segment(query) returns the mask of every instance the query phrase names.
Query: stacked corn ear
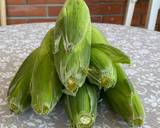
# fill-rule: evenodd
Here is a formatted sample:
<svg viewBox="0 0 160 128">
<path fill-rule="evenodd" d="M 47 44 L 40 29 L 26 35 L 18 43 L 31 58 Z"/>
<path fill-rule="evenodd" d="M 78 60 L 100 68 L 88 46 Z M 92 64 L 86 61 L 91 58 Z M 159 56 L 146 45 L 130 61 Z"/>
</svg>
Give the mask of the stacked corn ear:
<svg viewBox="0 0 160 128">
<path fill-rule="evenodd" d="M 62 96 L 62 83 L 64 86 L 65 108 L 71 123 L 70 128 L 91 128 L 95 123 L 97 108 L 97 100 L 99 96 L 99 93 L 94 85 L 98 85 L 99 89 L 103 88 L 105 90 L 102 96 L 115 112 L 122 116 L 127 123 L 131 126 L 143 126 L 145 115 L 143 105 L 136 91 L 119 63 L 126 64 L 130 64 L 130 58 L 125 53 L 118 49 L 111 46 L 105 38 L 105 36 L 95 27 L 91 23 L 89 10 L 84 0 L 67 0 L 59 15 L 54 29 L 49 30 L 42 42 L 40 46 L 29 55 L 20 67 L 14 78 L 11 82 L 8 92 L 8 99 L 10 110 L 16 113 L 22 112 L 28 108 L 30 104 L 35 112 L 40 115 L 46 115 L 53 110 L 53 109 Z M 87 84 L 86 76 L 91 84 Z"/>
<path fill-rule="evenodd" d="M 31 101 L 30 90 L 31 81 L 33 66 L 35 61 L 34 61 L 38 52 L 39 49 L 38 48 L 32 52 L 24 61 L 22 65 L 20 67 L 12 81 L 11 80 L 10 86 L 8 92 L 8 98 L 9 106 L 10 110 L 16 113 L 18 113 L 22 112 L 27 109 L 30 105 Z"/>
<path fill-rule="evenodd" d="M 88 78 L 90 82 L 94 84 L 99 86 L 99 88 L 103 88 L 105 90 L 111 87 L 114 87 L 116 83 L 117 79 L 117 75 L 115 67 L 115 63 L 130 63 L 130 58 L 124 53 L 118 49 L 108 45 L 108 41 L 106 39 L 103 35 L 96 27 L 92 26 L 92 38 L 91 43 L 92 41 L 91 55 L 90 70 L 89 68 Z"/>
<path fill-rule="evenodd" d="M 117 64 L 116 66 L 117 74 L 117 83 L 115 87 L 110 89 L 109 89 L 105 92 L 104 93 L 103 97 L 110 106 L 113 111 L 117 113 L 124 118 L 125 121 L 131 126 L 142 126 L 144 122 L 144 120 L 145 114 L 143 105 L 140 98 L 137 93 L 132 84 L 129 80 L 126 74 L 120 65 L 121 64 Z"/>
<path fill-rule="evenodd" d="M 42 42 L 37 55 L 35 59 L 35 62 L 32 77 L 31 98 L 32 96 L 31 104 L 33 109 L 37 114 L 41 115 L 45 115 L 52 111 L 54 107 L 62 96 L 62 85 L 59 79 L 55 69 L 54 62 L 54 58 L 52 52 L 54 37 L 53 39 L 54 29 L 51 29 L 46 35 Z"/>
<path fill-rule="evenodd" d="M 67 0 L 64 6 L 59 15 L 55 26 L 55 30 L 54 34 L 55 38 L 54 43 L 54 53 L 56 70 L 57 70 L 59 77 L 61 81 L 65 87 L 64 92 L 69 95 L 75 96 L 77 92 L 79 87 L 81 87 L 84 83 L 86 78 L 89 65 L 90 61 L 91 43 L 91 23 L 89 10 L 84 0 Z"/>
<path fill-rule="evenodd" d="M 75 97 L 67 95 L 65 95 L 65 105 L 66 111 L 70 119 L 71 127 L 72 128 L 90 128 L 92 127 L 94 123 L 96 118 L 97 106 L 97 91 L 95 86 L 91 85 L 85 83 L 78 91 L 76 96 Z"/>
</svg>

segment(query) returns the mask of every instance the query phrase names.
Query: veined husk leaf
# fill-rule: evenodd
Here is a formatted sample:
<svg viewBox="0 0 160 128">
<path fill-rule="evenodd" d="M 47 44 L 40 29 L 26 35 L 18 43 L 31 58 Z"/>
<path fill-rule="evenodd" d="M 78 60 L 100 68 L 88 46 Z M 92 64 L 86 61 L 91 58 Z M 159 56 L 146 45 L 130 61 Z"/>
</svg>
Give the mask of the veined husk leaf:
<svg viewBox="0 0 160 128">
<path fill-rule="evenodd" d="M 117 79 L 117 75 L 116 70 L 114 64 L 117 63 L 130 63 L 130 59 L 125 53 L 118 49 L 113 47 L 110 45 L 109 44 L 105 37 L 97 28 L 92 25 L 92 38 L 91 57 L 90 68 L 88 76 L 88 78 L 90 82 L 99 86 L 99 88 L 103 88 L 105 90 L 111 87 L 114 87 L 116 83 Z"/>
<path fill-rule="evenodd" d="M 94 123 L 96 118 L 97 106 L 97 100 L 98 94 L 95 86 L 91 85 L 85 83 L 78 91 L 76 96 L 75 97 L 67 95 L 65 95 L 65 105 L 66 111 L 70 120 L 71 126 L 71 128 L 90 128 L 92 127 Z"/>
<path fill-rule="evenodd" d="M 93 50 L 95 48 L 103 52 L 107 55 L 109 56 L 107 57 L 110 57 L 113 63 L 119 63 L 130 64 L 131 62 L 130 57 L 127 55 L 122 51 L 110 45 L 106 44 L 103 44 L 96 43 L 92 44 L 92 46 Z"/>
<path fill-rule="evenodd" d="M 115 87 L 110 89 L 109 89 L 105 92 L 104 93 L 103 97 L 110 106 L 113 111 L 117 113 L 121 116 L 122 116 L 125 121 L 131 126 L 142 126 L 144 122 L 144 120 L 145 114 L 143 105 L 141 100 L 139 96 L 134 88 L 132 84 L 125 73 L 120 65 L 121 64 L 117 64 L 116 66 L 117 74 L 117 83 Z"/>
<path fill-rule="evenodd" d="M 40 49 L 37 56 L 36 57 L 33 71 L 32 80 L 31 96 L 32 98 L 31 104 L 33 109 L 37 114 L 41 115 L 45 115 L 52 111 L 55 106 L 61 97 L 62 95 L 62 85 L 60 81 L 59 80 L 58 75 L 56 72 L 54 64 L 54 57 L 52 53 L 52 47 L 54 39 L 53 32 L 54 34 L 54 29 L 51 29 L 46 35 L 41 44 Z"/>
<path fill-rule="evenodd" d="M 79 87 L 80 87 L 84 84 L 87 74 L 88 67 L 89 67 L 91 47 L 91 26 L 90 15 L 89 10 L 84 0 L 67 0 L 65 4 L 58 17 L 58 19 L 55 26 L 55 31 L 54 36 L 55 34 L 54 48 L 55 66 L 58 74 L 61 81 L 65 87 L 64 91 L 66 94 L 75 96 L 77 92 Z"/>
<path fill-rule="evenodd" d="M 8 90 L 8 98 L 9 106 L 10 110 L 16 113 L 18 113 L 22 112 L 27 109 L 30 105 L 31 101 L 30 90 L 31 79 L 32 75 L 33 67 L 35 60 L 37 54 L 39 49 L 37 48 L 25 59 L 23 63 L 18 70 L 12 81 L 11 80 L 10 86 Z"/>
</svg>

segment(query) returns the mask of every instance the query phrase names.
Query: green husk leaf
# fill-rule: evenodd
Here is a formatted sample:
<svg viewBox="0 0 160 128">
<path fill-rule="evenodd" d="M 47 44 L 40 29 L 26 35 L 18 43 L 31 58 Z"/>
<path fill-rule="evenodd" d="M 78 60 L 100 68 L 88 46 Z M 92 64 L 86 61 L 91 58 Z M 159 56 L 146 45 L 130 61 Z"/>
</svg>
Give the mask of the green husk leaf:
<svg viewBox="0 0 160 128">
<path fill-rule="evenodd" d="M 141 100 L 135 89 L 134 89 L 132 84 L 125 73 L 122 68 L 119 64 L 116 65 L 118 80 L 117 78 L 117 83 L 115 87 L 110 89 L 105 92 L 103 96 L 106 101 L 110 106 L 113 111 L 117 113 L 121 116 L 122 116 L 125 121 L 131 126 L 142 126 L 144 122 L 144 120 L 145 114 L 143 105 Z"/>
<path fill-rule="evenodd" d="M 18 70 L 16 74 L 10 84 L 10 86 L 8 90 L 8 98 L 9 106 L 10 110 L 16 113 L 19 113 L 24 111 L 29 107 L 31 102 L 30 91 L 29 92 L 30 88 L 31 80 L 33 67 L 35 60 L 37 54 L 39 49 L 37 48 L 25 59 L 23 63 Z"/>
<path fill-rule="evenodd" d="M 53 51 L 54 49 L 55 66 L 60 79 L 62 83 L 65 87 L 64 91 L 65 93 L 70 95 L 75 96 L 77 92 L 79 87 L 81 87 L 84 83 L 86 78 L 90 60 L 91 40 L 91 26 L 90 15 L 89 10 L 84 0 L 67 0 L 60 14 L 59 14 L 57 22 L 56 21 L 54 36 L 55 34 L 54 46 Z"/>
<path fill-rule="evenodd" d="M 96 48 L 102 51 L 109 56 L 114 63 L 123 63 L 130 64 L 130 60 L 129 56 L 125 54 L 125 53 L 120 50 L 116 48 L 111 46 L 111 45 L 95 43 L 93 45 L 92 43 L 92 48 Z"/>
<path fill-rule="evenodd" d="M 31 104 L 33 109 L 37 114 L 41 115 L 45 115 L 52 111 L 55 106 L 61 97 L 62 95 L 62 85 L 58 78 L 58 76 L 55 69 L 54 62 L 54 57 L 52 53 L 52 47 L 54 39 L 53 32 L 54 34 L 54 29 L 51 29 L 46 35 L 41 44 L 40 49 L 37 56 L 36 57 L 33 71 L 32 80 L 31 96 L 32 98 Z"/>
<path fill-rule="evenodd" d="M 109 43 L 103 33 L 97 28 L 93 25 L 92 26 L 92 48 L 96 48 L 102 51 L 110 57 L 114 63 L 121 63 L 130 64 L 131 62 L 130 57 L 124 53 L 124 52 L 119 49 L 115 48 L 109 44 Z"/>
<path fill-rule="evenodd" d="M 71 125 L 71 128 L 91 128 L 93 125 L 95 121 L 97 109 L 97 93 L 96 88 L 92 85 L 84 84 L 78 91 L 76 96 L 74 97 L 67 95 L 65 95 L 65 103 L 66 111 L 69 117 Z"/>
</svg>

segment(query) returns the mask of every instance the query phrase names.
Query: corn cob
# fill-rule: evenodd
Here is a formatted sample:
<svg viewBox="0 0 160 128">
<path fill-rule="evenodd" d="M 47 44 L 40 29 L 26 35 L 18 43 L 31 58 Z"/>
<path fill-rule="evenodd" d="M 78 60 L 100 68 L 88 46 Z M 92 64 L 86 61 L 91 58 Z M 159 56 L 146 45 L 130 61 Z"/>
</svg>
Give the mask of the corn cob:
<svg viewBox="0 0 160 128">
<path fill-rule="evenodd" d="M 78 91 L 76 96 L 75 97 L 67 95 L 65 95 L 65 103 L 66 111 L 70 119 L 71 127 L 72 128 L 91 128 L 93 125 L 95 121 L 97 109 L 97 94 L 96 87 L 92 85 L 89 85 L 85 83 Z"/>
<path fill-rule="evenodd" d="M 30 92 L 30 87 L 32 72 L 35 58 L 37 54 L 38 50 L 39 49 L 36 49 L 28 56 L 20 67 L 18 71 L 15 76 L 11 82 L 10 86 L 8 90 L 8 98 L 9 106 L 10 110 L 16 113 L 18 113 L 22 112 L 27 109 L 30 105 L 31 101 Z"/>
<path fill-rule="evenodd" d="M 116 83 L 117 79 L 116 70 L 114 64 L 115 63 L 130 63 L 130 60 L 128 56 L 118 49 L 115 48 L 109 45 L 108 46 L 108 42 L 103 35 L 96 27 L 92 26 L 92 41 L 91 56 L 91 60 L 89 73 L 88 78 L 90 82 L 99 86 L 99 88 L 102 88 L 103 86 L 104 90 L 105 90 L 111 87 L 114 87 Z"/>
<path fill-rule="evenodd" d="M 41 115 L 45 115 L 52 111 L 54 107 L 59 100 L 62 94 L 62 86 L 58 78 L 58 76 L 55 69 L 54 62 L 54 58 L 52 52 L 52 46 L 54 39 L 53 35 L 54 31 L 52 28 L 46 35 L 41 45 L 37 56 L 36 57 L 33 71 L 32 80 L 31 96 L 32 98 L 31 104 L 33 109 L 37 114 Z"/>
<path fill-rule="evenodd" d="M 55 64 L 59 77 L 61 81 L 65 87 L 64 92 L 69 95 L 75 96 L 77 92 L 79 87 L 81 87 L 84 83 L 87 75 L 87 71 L 89 66 L 90 60 L 91 40 L 91 26 L 90 15 L 89 10 L 84 0 L 67 0 L 63 8 L 58 17 L 55 27 L 55 31 L 54 36 L 55 34 L 54 50 Z"/>
<path fill-rule="evenodd" d="M 97 49 L 93 49 L 92 47 L 91 57 L 91 61 L 90 66 L 91 64 L 90 68 L 88 78 L 90 82 L 96 85 L 98 85 L 100 89 L 103 88 L 106 90 L 107 89 L 111 87 L 115 87 L 114 86 L 116 83 L 117 78 L 116 71 L 116 70 L 113 64 L 111 59 L 103 52 Z"/>
<path fill-rule="evenodd" d="M 110 89 L 105 92 L 104 91 L 104 96 L 103 96 L 107 103 L 109 103 L 110 106 L 113 111 L 114 111 L 124 118 L 125 121 L 131 126 L 142 126 L 144 122 L 144 118 L 145 114 L 143 105 L 140 98 L 137 93 L 132 84 L 129 80 L 126 74 L 123 70 L 119 63 L 118 65 L 117 63 L 116 67 L 117 73 L 117 83 L 115 87 Z"/>
</svg>

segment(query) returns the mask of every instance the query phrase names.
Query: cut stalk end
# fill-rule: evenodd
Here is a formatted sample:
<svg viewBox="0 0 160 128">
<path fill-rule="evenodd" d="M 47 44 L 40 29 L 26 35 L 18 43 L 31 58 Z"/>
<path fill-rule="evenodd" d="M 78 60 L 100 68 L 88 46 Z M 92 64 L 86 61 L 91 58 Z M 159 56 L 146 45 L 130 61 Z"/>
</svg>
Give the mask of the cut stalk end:
<svg viewBox="0 0 160 128">
<path fill-rule="evenodd" d="M 134 119 L 132 122 L 133 126 L 136 126 L 141 127 L 144 123 L 143 117 L 142 119 L 140 118 L 136 118 L 138 119 Z"/>
<path fill-rule="evenodd" d="M 20 112 L 19 108 L 16 104 L 12 103 L 10 105 L 10 109 L 12 112 L 19 113 Z"/>
<path fill-rule="evenodd" d="M 79 118 L 78 128 L 79 127 L 83 127 L 90 128 L 92 126 L 94 121 L 93 120 L 92 116 L 90 115 L 85 114 L 81 114 Z"/>
<path fill-rule="evenodd" d="M 100 84 L 103 88 L 104 87 L 105 90 L 109 88 L 114 86 L 115 82 L 112 80 L 113 79 L 105 76 L 102 76 L 100 80 Z"/>
<path fill-rule="evenodd" d="M 49 112 L 49 108 L 47 106 L 43 105 L 34 105 L 33 110 L 39 115 L 47 115 Z"/>
</svg>

